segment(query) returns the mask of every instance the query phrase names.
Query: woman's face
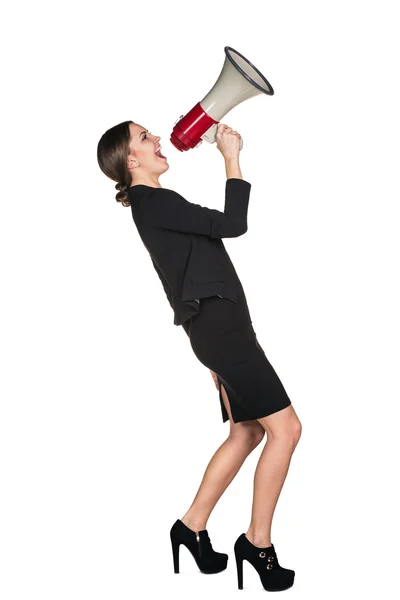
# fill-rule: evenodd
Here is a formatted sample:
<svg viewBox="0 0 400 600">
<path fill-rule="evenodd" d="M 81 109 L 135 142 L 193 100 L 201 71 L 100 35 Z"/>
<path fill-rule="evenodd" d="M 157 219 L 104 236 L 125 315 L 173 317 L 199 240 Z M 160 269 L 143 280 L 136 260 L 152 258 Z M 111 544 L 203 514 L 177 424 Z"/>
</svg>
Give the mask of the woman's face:
<svg viewBox="0 0 400 600">
<path fill-rule="evenodd" d="M 130 138 L 130 153 L 128 156 L 128 168 L 131 172 L 133 177 L 138 178 L 158 176 L 168 170 L 169 166 L 166 157 L 160 157 L 156 152 L 160 145 L 160 137 L 151 134 L 146 128 L 137 124 L 129 123 L 131 137 Z"/>
</svg>

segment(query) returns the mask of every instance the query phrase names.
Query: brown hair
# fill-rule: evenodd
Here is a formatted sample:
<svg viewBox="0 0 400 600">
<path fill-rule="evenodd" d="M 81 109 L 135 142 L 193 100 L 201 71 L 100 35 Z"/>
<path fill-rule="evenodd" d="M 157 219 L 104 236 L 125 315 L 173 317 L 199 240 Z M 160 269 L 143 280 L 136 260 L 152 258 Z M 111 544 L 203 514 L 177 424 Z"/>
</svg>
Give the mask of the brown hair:
<svg viewBox="0 0 400 600">
<path fill-rule="evenodd" d="M 97 158 L 100 168 L 104 174 L 114 181 L 119 182 L 115 185 L 115 189 L 119 190 L 115 197 L 117 202 L 121 202 L 123 206 L 131 206 L 128 197 L 128 190 L 132 183 L 131 175 L 127 167 L 127 157 L 129 153 L 130 132 L 129 125 L 132 121 L 125 121 L 107 130 L 101 137 L 97 147 Z"/>
</svg>

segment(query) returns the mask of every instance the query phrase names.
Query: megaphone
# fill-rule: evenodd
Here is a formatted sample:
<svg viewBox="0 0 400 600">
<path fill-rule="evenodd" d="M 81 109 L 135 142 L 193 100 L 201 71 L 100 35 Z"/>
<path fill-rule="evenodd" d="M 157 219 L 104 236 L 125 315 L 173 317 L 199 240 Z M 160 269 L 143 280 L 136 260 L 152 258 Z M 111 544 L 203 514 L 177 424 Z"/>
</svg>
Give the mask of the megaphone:
<svg viewBox="0 0 400 600">
<path fill-rule="evenodd" d="M 203 140 L 213 144 L 216 140 L 217 126 L 221 119 L 234 107 L 248 99 L 262 93 L 273 96 L 274 91 L 271 85 L 258 69 L 246 57 L 227 45 L 224 49 L 226 57 L 220 74 L 214 85 L 204 98 L 193 107 L 185 116 L 181 115 L 175 123 L 170 139 L 171 143 L 180 151 L 185 151 L 195 148 L 201 144 Z M 240 150 L 244 141 L 240 139 Z"/>
</svg>

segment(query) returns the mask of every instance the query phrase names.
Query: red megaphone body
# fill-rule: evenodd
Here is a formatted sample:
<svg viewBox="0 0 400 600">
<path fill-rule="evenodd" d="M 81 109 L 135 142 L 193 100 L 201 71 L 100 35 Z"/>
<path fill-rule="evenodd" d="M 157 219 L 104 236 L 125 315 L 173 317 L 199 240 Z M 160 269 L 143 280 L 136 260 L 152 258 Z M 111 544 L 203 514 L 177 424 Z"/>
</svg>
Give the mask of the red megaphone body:
<svg viewBox="0 0 400 600">
<path fill-rule="evenodd" d="M 262 93 L 273 95 L 274 91 L 271 85 L 258 69 L 242 55 L 231 47 L 225 46 L 225 61 L 219 77 L 213 87 L 202 100 L 195 105 L 185 116 L 181 116 L 175 124 L 170 139 L 171 143 L 180 151 L 185 151 L 197 147 L 204 140 L 210 143 L 214 143 L 218 123 L 233 107 L 250 98 Z M 241 139 L 240 150 L 244 141 Z"/>
</svg>

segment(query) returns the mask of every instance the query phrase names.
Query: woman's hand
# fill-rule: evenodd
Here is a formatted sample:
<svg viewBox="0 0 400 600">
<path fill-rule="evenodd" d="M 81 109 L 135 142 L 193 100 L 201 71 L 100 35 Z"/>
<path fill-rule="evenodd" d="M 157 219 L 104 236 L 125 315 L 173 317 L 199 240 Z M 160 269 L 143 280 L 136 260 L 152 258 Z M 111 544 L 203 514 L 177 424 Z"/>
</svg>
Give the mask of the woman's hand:
<svg viewBox="0 0 400 600">
<path fill-rule="evenodd" d="M 210 371 L 217 389 L 219 390 L 219 385 L 216 373 L 210 369 Z"/>
<path fill-rule="evenodd" d="M 239 158 L 240 147 L 240 143 L 241 135 L 236 131 L 224 124 L 219 123 L 217 127 L 216 138 L 217 148 L 222 154 L 226 160 L 237 159 Z"/>
</svg>

